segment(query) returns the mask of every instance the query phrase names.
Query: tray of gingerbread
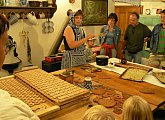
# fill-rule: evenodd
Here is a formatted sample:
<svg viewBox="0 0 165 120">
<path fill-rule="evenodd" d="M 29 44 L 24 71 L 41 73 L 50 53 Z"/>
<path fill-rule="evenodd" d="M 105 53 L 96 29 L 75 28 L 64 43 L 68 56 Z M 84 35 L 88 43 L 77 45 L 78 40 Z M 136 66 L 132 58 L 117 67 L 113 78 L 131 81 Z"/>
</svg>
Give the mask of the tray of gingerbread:
<svg viewBox="0 0 165 120">
<path fill-rule="evenodd" d="M 60 110 L 60 107 L 56 104 L 54 103 L 49 99 L 37 91 L 33 88 L 29 86 L 25 83 L 24 83 L 19 79 L 12 77 L 8 77 L 0 80 L 0 88 L 9 92 L 11 96 L 19 99 L 26 103 L 40 118 L 42 118 L 41 116 L 49 114 Z"/>
<path fill-rule="evenodd" d="M 74 101 L 77 100 L 85 98 L 89 98 L 89 91 L 76 86 L 65 81 L 53 75 L 42 70 L 38 68 L 37 68 L 35 69 L 34 69 L 23 71 L 18 72 L 14 74 L 16 78 L 18 78 L 38 91 L 48 98 L 56 103 L 57 103 L 57 105 L 61 106 Z"/>
<path fill-rule="evenodd" d="M 153 75 L 161 82 L 165 84 L 165 72 L 153 72 Z"/>
<path fill-rule="evenodd" d="M 136 81 L 140 81 L 138 82 L 143 81 L 144 76 L 151 70 L 149 69 L 142 68 L 136 67 L 128 67 L 120 76 L 120 78 L 128 80 Z"/>
</svg>

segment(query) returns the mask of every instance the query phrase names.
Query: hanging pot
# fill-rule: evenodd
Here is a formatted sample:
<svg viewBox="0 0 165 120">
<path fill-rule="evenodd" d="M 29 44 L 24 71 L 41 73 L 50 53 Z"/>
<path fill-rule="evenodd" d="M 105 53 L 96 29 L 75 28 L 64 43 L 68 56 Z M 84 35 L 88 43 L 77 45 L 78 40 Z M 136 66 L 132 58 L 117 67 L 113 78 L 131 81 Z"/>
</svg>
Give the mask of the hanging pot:
<svg viewBox="0 0 165 120">
<path fill-rule="evenodd" d="M 96 64 L 101 66 L 105 66 L 108 65 L 108 61 L 109 57 L 104 55 L 99 55 L 97 56 L 96 57 Z"/>
<path fill-rule="evenodd" d="M 3 64 L 2 69 L 6 70 L 10 73 L 8 74 L 13 74 L 14 69 L 18 68 L 19 65 L 22 61 L 19 59 L 20 60 L 14 63 L 11 63 Z"/>
</svg>

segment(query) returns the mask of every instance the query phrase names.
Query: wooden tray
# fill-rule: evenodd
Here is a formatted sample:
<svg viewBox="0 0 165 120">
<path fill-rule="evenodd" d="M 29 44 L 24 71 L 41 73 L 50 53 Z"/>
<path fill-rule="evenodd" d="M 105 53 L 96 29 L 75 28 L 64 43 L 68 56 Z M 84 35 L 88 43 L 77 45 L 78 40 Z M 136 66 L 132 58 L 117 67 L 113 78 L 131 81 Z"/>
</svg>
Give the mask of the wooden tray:
<svg viewBox="0 0 165 120">
<path fill-rule="evenodd" d="M 123 79 L 135 81 L 139 81 L 137 82 L 143 81 L 143 77 L 149 72 L 149 69 L 136 67 L 129 67 L 119 76 Z"/>
<path fill-rule="evenodd" d="M 58 106 L 46 97 L 37 91 L 33 88 L 29 86 L 25 83 L 24 84 L 21 80 L 17 79 L 13 78 L 15 77 L 8 77 L 10 78 L 5 78 L 0 80 L 0 88 L 4 90 L 9 92 L 11 96 L 19 99 L 26 103 L 36 114 L 40 116 L 41 115 L 45 114 L 46 115 L 45 111 L 49 111 L 50 113 L 49 109 L 51 109 L 52 112 L 59 110 L 60 110 L 60 107 Z"/>
<path fill-rule="evenodd" d="M 63 80 L 55 76 L 40 69 L 31 69 L 33 70 L 29 70 L 21 72 L 15 73 L 16 78 L 17 77 L 29 85 L 34 88 L 41 93 L 50 99 L 55 102 L 60 106 L 76 100 L 84 97 L 89 96 L 89 91 L 78 87 Z"/>
</svg>

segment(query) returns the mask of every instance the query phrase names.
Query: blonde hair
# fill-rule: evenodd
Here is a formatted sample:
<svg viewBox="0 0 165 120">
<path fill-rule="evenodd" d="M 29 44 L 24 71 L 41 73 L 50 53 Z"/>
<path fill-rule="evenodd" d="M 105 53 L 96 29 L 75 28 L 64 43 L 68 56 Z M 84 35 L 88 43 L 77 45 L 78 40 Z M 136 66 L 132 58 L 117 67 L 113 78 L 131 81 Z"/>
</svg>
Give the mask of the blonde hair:
<svg viewBox="0 0 165 120">
<path fill-rule="evenodd" d="M 101 105 L 96 105 L 92 107 L 86 111 L 84 115 L 83 120 L 115 120 L 114 116 L 112 114 L 108 109 Z"/>
<path fill-rule="evenodd" d="M 153 117 L 152 112 L 150 106 L 147 101 L 142 98 L 143 97 L 137 96 L 133 96 L 129 98 L 124 102 L 123 107 L 123 109 L 122 120 L 153 120 Z"/>
</svg>

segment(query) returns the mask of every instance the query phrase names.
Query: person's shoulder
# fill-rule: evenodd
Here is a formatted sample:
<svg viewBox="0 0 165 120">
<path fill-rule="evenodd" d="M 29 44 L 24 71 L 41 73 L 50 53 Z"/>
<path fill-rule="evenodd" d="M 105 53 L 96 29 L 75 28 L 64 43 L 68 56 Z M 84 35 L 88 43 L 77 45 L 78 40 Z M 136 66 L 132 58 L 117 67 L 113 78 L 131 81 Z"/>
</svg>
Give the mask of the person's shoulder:
<svg viewBox="0 0 165 120">
<path fill-rule="evenodd" d="M 148 28 L 148 26 L 144 24 L 139 22 L 138 26 L 139 26 L 144 29 L 144 28 Z"/>
<path fill-rule="evenodd" d="M 156 33 L 160 33 L 159 32 L 161 28 L 162 24 L 161 23 L 156 25 L 155 25 L 152 31 L 152 32 Z"/>
<path fill-rule="evenodd" d="M 153 27 L 155 28 L 159 28 L 163 25 L 161 23 L 159 24 L 157 24 Z"/>
<path fill-rule="evenodd" d="M 127 30 L 131 29 L 132 27 L 133 26 L 129 24 L 126 29 Z"/>
<path fill-rule="evenodd" d="M 139 22 L 139 26 L 147 26 L 144 24 Z"/>
<path fill-rule="evenodd" d="M 72 27 L 71 26 L 67 26 L 64 31 L 63 34 L 63 36 L 66 36 L 66 34 L 69 35 L 71 33 L 73 33 Z"/>
<path fill-rule="evenodd" d="M 72 29 L 72 27 L 68 25 L 65 29 L 64 31 L 66 32 L 67 31 L 71 31 Z"/>
<path fill-rule="evenodd" d="M 68 25 L 68 27 L 67 25 L 65 29 L 72 29 L 72 27 Z"/>
</svg>

